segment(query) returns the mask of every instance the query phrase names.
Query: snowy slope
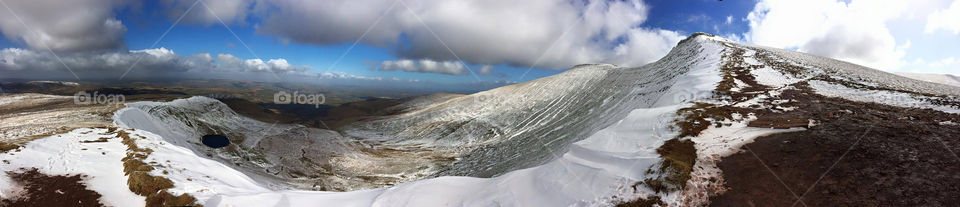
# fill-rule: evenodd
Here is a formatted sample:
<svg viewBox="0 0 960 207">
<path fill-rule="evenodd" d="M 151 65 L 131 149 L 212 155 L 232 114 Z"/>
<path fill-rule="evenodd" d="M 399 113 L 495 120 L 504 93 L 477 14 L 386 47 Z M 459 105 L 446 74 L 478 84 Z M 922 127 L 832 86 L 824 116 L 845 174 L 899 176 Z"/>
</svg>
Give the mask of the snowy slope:
<svg viewBox="0 0 960 207">
<path fill-rule="evenodd" d="M 126 154 L 127 147 L 120 143 L 120 138 L 114 138 L 115 134 L 106 133 L 107 129 L 80 128 L 64 134 L 51 136 L 31 142 L 17 151 L 0 154 L 0 160 L 4 161 L 0 168 L 4 172 L 17 171 L 21 168 L 36 168 L 42 173 L 50 175 L 87 174 L 86 184 L 88 189 L 98 192 L 102 195 L 101 203 L 111 206 L 144 206 L 144 196 L 139 196 L 128 190 L 127 183 L 127 178 L 124 174 L 121 160 Z M 0 175 L 0 198 L 9 198 L 16 195 L 17 186 L 11 182 L 10 177 Z M 86 143 L 80 142 L 100 139 L 101 138 L 110 138 L 105 142 L 96 142 Z"/>
<path fill-rule="evenodd" d="M 960 77 L 948 74 L 934 74 L 916 73 L 898 72 L 894 74 L 914 79 L 937 83 L 954 86 L 960 87 Z"/>
<path fill-rule="evenodd" d="M 165 103 L 157 102 L 145 102 L 129 103 L 127 108 L 118 111 L 114 117 L 119 126 L 144 130 L 159 135 L 165 141 L 190 150 L 194 153 L 209 156 L 218 161 L 237 166 L 239 170 L 259 180 L 266 180 L 265 185 L 274 190 L 293 189 L 326 190 L 345 191 L 376 188 L 419 179 L 437 171 L 440 161 L 449 160 L 443 153 L 417 151 L 405 152 L 383 147 L 344 137 L 335 131 L 292 125 L 262 122 L 238 115 L 222 102 L 206 97 L 194 97 Z M 222 134 L 230 137 L 232 144 L 226 148 L 212 149 L 199 143 L 202 136 L 208 134 Z"/>
<path fill-rule="evenodd" d="M 431 176 L 427 174 L 414 174 L 403 183 L 387 188 L 341 193 L 288 190 L 275 182 L 282 179 L 264 179 L 268 174 L 252 172 L 251 167 L 234 169 L 229 175 L 211 174 L 209 169 L 177 165 L 199 159 L 230 163 L 230 154 L 212 157 L 195 156 L 211 152 L 197 143 L 196 137 L 207 133 L 260 134 L 265 136 L 244 136 L 239 146 L 255 150 L 268 137 L 296 130 L 296 126 L 272 126 L 240 117 L 214 100 L 198 97 L 165 103 L 147 102 L 133 103 L 115 115 L 118 125 L 130 128 L 158 143 L 141 145 L 158 147 L 148 160 L 181 160 L 169 166 L 158 166 L 157 170 L 177 170 L 171 178 L 177 185 L 173 192 L 191 194 L 210 205 L 249 205 L 266 203 L 293 204 L 322 203 L 339 200 L 379 206 L 443 206 L 461 204 L 472 206 L 507 205 L 534 206 L 561 206 L 575 204 L 600 205 L 619 199 L 643 196 L 644 192 L 634 192 L 629 186 L 646 177 L 643 170 L 660 161 L 655 149 L 665 140 L 676 136 L 667 124 L 677 109 L 688 106 L 692 99 L 706 98 L 687 94 L 709 94 L 719 79 L 717 68 L 722 47 L 707 38 L 696 38 L 694 43 L 682 44 L 662 60 L 644 67 L 622 68 L 609 65 L 583 65 L 559 75 L 466 96 L 445 96 L 436 104 L 417 104 L 420 109 L 385 120 L 363 123 L 348 131 L 348 135 L 376 148 L 420 149 L 409 154 L 422 154 L 424 150 L 456 156 L 456 161 L 443 168 L 424 168 L 435 172 L 434 176 L 445 174 L 483 176 L 497 176 L 490 178 Z M 355 165 L 370 159 L 355 156 L 359 151 L 351 143 L 325 149 L 345 156 L 331 158 L 331 164 L 343 159 Z M 363 166 L 381 168 L 394 166 L 374 162 Z M 435 163 L 415 163 L 417 170 Z M 163 146 L 175 146 L 179 149 L 166 153 Z M 413 122 L 402 130 L 383 125 L 404 126 Z M 231 179 L 237 182 L 216 182 L 217 179 Z M 457 123 L 455 128 L 439 123 Z M 177 177 L 187 175 L 194 181 Z M 247 188 L 242 186 L 262 186 L 262 188 Z"/>
<path fill-rule="evenodd" d="M 366 138 L 378 138 L 391 145 L 414 145 L 428 147 L 456 155 L 459 159 L 448 167 L 432 176 L 462 176 L 487 177 L 499 175 L 509 171 L 541 165 L 560 156 L 571 143 L 582 139 L 626 117 L 631 110 L 675 103 L 661 101 L 662 97 L 675 97 L 667 91 L 673 88 L 684 94 L 695 92 L 708 93 L 719 79 L 716 70 L 713 75 L 703 74 L 697 78 L 687 77 L 692 73 L 707 73 L 706 68 L 716 67 L 719 63 L 720 46 L 705 38 L 701 38 L 702 44 L 681 44 L 661 60 L 642 67 L 628 68 L 599 64 L 577 66 L 563 73 L 519 84 L 507 86 L 452 99 L 426 108 L 386 119 L 355 124 L 345 131 L 348 136 Z M 687 88 L 692 84 L 699 84 L 699 88 Z M 694 83 L 678 83 L 678 81 L 689 81 Z"/>
<path fill-rule="evenodd" d="M 784 50 L 741 44 L 709 35 L 696 34 L 683 41 L 661 60 L 641 67 L 629 68 L 600 64 L 581 65 L 557 75 L 469 95 L 443 94 L 418 98 L 401 105 L 404 113 L 351 125 L 341 132 L 291 125 L 264 123 L 241 116 L 213 98 L 197 97 L 166 102 L 132 102 L 114 115 L 115 124 L 139 137 L 137 145 L 154 150 L 144 161 L 158 163 L 151 175 L 166 177 L 174 182 L 173 194 L 190 194 L 205 206 L 604 206 L 641 199 L 657 199 L 667 206 L 706 205 L 711 195 L 722 192 L 723 172 L 716 166 L 720 159 L 735 153 L 759 136 L 798 131 L 816 125 L 816 121 L 803 119 L 801 124 L 777 128 L 748 126 L 758 114 L 740 112 L 736 110 L 763 110 L 777 114 L 797 109 L 777 105 L 791 100 L 780 97 L 782 92 L 805 86 L 817 94 L 859 101 L 960 113 L 956 102 L 960 89 L 911 79 L 836 60 Z M 682 190 L 654 189 L 642 183 L 669 173 L 655 170 L 666 158 L 658 150 L 670 140 L 692 140 L 695 162 Z M 82 163 L 86 156 L 59 156 L 77 151 L 77 143 L 64 141 L 90 137 L 82 132 L 101 129 L 85 129 L 32 142 L 20 154 L 4 155 L 45 159 L 56 156 L 64 161 L 57 166 L 74 166 L 72 162 Z M 715 106 L 722 115 L 730 118 L 706 117 L 707 125 L 698 134 L 680 137 L 679 120 L 690 119 L 689 110 L 708 108 L 703 105 Z M 103 162 L 104 173 L 82 167 L 50 168 L 45 173 L 90 173 L 95 176 L 116 175 L 119 163 Z M 199 137 L 206 134 L 226 134 L 235 144 L 223 149 L 211 149 L 199 144 Z M 94 184 L 110 203 L 138 205 L 123 197 L 128 192 L 104 190 L 100 180 Z M 123 146 L 112 140 L 113 147 L 110 152 L 122 152 Z M 30 161 L 10 166 L 29 166 Z"/>
<path fill-rule="evenodd" d="M 674 111 L 688 104 L 673 98 L 690 92 L 707 93 L 718 79 L 716 69 L 719 59 L 706 54 L 719 54 L 720 47 L 705 40 L 703 44 L 689 44 L 673 53 L 675 59 L 667 59 L 647 68 L 618 68 L 608 65 L 583 66 L 562 75 L 464 97 L 459 97 L 401 117 L 438 113 L 459 113 L 442 118 L 489 116 L 489 121 L 510 121 L 501 127 L 506 133 L 529 134 L 541 134 L 536 137 L 514 139 L 506 144 L 488 146 L 501 153 L 513 154 L 517 157 L 529 157 L 522 152 L 537 152 L 521 145 L 542 145 L 543 153 L 533 155 L 545 157 L 515 163 L 534 165 L 544 160 L 551 160 L 545 164 L 521 170 L 510 170 L 521 166 L 512 166 L 502 175 L 493 178 L 441 177 L 405 183 L 382 189 L 340 193 L 297 191 L 273 191 L 265 188 L 256 193 L 236 191 L 237 186 L 260 186 L 249 182 L 225 184 L 208 181 L 223 176 L 190 176 L 194 181 L 172 178 L 183 191 L 206 201 L 207 206 L 266 204 L 287 204 L 298 206 L 317 203 L 352 202 L 358 206 L 437 206 L 460 205 L 473 206 L 506 205 L 529 206 L 562 206 L 574 204 L 598 205 L 612 201 L 614 195 L 637 197 L 633 192 L 626 191 L 625 187 L 645 178 L 643 171 L 660 160 L 654 150 L 665 140 L 676 135 L 664 124 L 657 124 L 673 118 Z M 156 103 L 137 103 L 118 113 L 117 120 L 123 126 L 160 132 L 150 140 L 161 141 L 170 139 L 164 136 L 187 137 L 189 124 L 156 124 L 165 122 L 145 111 L 157 111 Z M 421 138 L 401 137 L 399 142 L 386 144 L 392 146 L 414 143 L 435 143 L 470 146 L 470 142 L 425 136 Z M 534 107 L 549 109 L 538 113 L 530 121 L 502 118 L 494 115 L 520 116 L 520 112 Z M 191 152 L 166 153 L 161 149 L 152 154 L 149 159 L 166 160 L 190 160 L 177 157 L 190 156 Z M 489 103 L 503 103 L 478 110 L 461 110 L 465 107 L 484 107 L 486 103 L 476 102 L 472 96 L 488 96 L 498 100 Z M 192 167 L 171 166 L 181 175 L 203 174 L 207 169 L 191 171 Z M 170 105 L 194 103 L 203 107 L 206 103 L 197 98 L 176 101 Z M 190 145 L 188 140 L 169 140 L 176 145 Z M 563 146 L 580 139 L 584 140 L 572 145 L 568 152 Z M 153 126 L 180 126 L 169 130 L 158 129 Z M 435 112 L 439 109 L 462 109 L 454 112 Z M 214 112 L 215 116 L 234 116 L 229 113 Z M 507 129 L 511 122 L 527 123 Z M 627 74 L 648 79 L 627 79 Z M 545 103 L 541 106 L 528 106 L 524 103 Z M 509 93 L 521 93 L 517 96 L 499 97 Z M 575 114 L 581 120 L 571 120 Z M 557 144 L 537 144 L 530 141 Z M 209 117 L 199 113 L 193 116 Z M 203 184 L 192 187 L 196 181 Z M 444 105 L 465 104 L 476 106 Z M 235 176 L 244 173 L 231 173 Z"/>
<path fill-rule="evenodd" d="M 910 78 L 905 77 L 847 62 L 815 55 L 782 49 L 759 46 L 740 44 L 735 44 L 770 53 L 782 59 L 787 60 L 794 64 L 820 72 L 843 78 L 853 82 L 873 84 L 894 90 L 901 90 L 922 93 L 931 93 L 941 95 L 960 96 L 960 88 L 956 87 L 944 87 L 940 84 L 924 81 L 920 81 Z"/>
</svg>

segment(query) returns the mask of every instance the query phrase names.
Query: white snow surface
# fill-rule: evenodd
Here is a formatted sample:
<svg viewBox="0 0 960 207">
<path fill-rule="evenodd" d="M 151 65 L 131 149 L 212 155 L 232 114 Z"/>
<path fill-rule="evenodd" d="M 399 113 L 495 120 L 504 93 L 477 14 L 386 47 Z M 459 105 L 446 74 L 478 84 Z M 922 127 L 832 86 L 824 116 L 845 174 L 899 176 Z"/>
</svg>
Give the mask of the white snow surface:
<svg viewBox="0 0 960 207">
<path fill-rule="evenodd" d="M 126 154 L 127 147 L 120 142 L 121 138 L 114 138 L 117 134 L 103 134 L 108 130 L 100 128 L 79 128 L 67 133 L 43 138 L 30 142 L 18 151 L 12 150 L 6 153 L 0 154 L 0 160 L 4 160 L 4 163 L 0 163 L 0 172 L 17 171 L 21 168 L 36 168 L 42 173 L 49 175 L 73 175 L 82 174 L 87 175 L 84 182 L 88 189 L 95 191 L 102 195 L 100 202 L 108 206 L 141 206 L 145 205 L 144 197 L 135 194 L 128 190 L 127 179 L 123 171 L 122 159 Z M 15 196 L 18 188 L 6 174 L 0 174 L 0 198 L 10 198 Z M 112 138 L 105 142 L 82 143 L 83 140 L 96 140 L 102 137 Z"/>
<path fill-rule="evenodd" d="M 145 139 L 134 139 L 138 147 L 152 149 L 153 151 L 143 162 L 148 163 L 159 163 L 151 173 L 152 175 L 165 177 L 174 182 L 175 187 L 168 191 L 176 195 L 187 193 L 202 201 L 219 194 L 243 194 L 270 191 L 264 184 L 253 179 L 232 167 L 211 159 L 199 156 L 189 149 L 169 143 L 163 137 L 144 130 L 124 129 L 129 132 L 131 137 L 141 137 Z M 169 172 L 165 175 L 163 171 Z"/>
<path fill-rule="evenodd" d="M 655 151 L 658 146 L 675 135 L 665 124 L 660 124 L 664 119 L 671 120 L 674 112 L 682 106 L 678 104 L 664 107 L 633 110 L 626 118 L 582 141 L 578 142 L 559 158 L 544 165 L 510 172 L 493 178 L 482 178 L 447 176 L 411 182 L 387 188 L 340 193 L 301 191 L 265 191 L 260 193 L 246 194 L 220 193 L 207 201 L 206 206 L 259 206 L 265 205 L 294 206 L 306 206 L 320 204 L 335 206 L 538 206 L 602 206 L 614 201 L 611 196 L 621 194 L 623 189 L 644 178 L 644 170 L 661 160 Z M 639 194 L 644 197 L 652 191 Z M 623 194 L 634 197 L 639 195 Z"/>
<path fill-rule="evenodd" d="M 960 87 L 960 77 L 954 75 L 946 74 L 937 74 L 919 73 L 898 72 L 894 73 L 894 74 L 914 79 L 931 82 L 958 87 Z"/>
<path fill-rule="evenodd" d="M 669 126 L 678 109 L 689 106 L 689 101 L 706 99 L 720 79 L 719 56 L 723 47 L 705 38 L 698 38 L 693 41 L 701 41 L 692 58 L 699 61 L 678 61 L 689 65 L 684 73 L 676 74 L 665 90 L 653 93 L 648 103 L 634 105 L 621 119 L 603 127 L 581 140 L 561 149 L 546 148 L 553 159 L 543 164 L 511 171 L 489 178 L 454 176 L 444 176 L 408 182 L 385 188 L 344 192 L 333 192 L 290 190 L 274 190 L 238 171 L 220 163 L 195 154 L 191 150 L 167 142 L 165 138 L 146 131 L 136 130 L 138 135 L 148 137 L 137 144 L 155 149 L 148 159 L 165 164 L 155 170 L 177 170 L 169 176 L 176 186 L 172 191 L 176 193 L 188 193 L 195 196 L 207 206 L 308 206 L 321 204 L 331 206 L 605 206 L 621 200 L 649 196 L 652 192 L 649 188 L 633 193 L 631 185 L 646 178 L 644 171 L 661 160 L 655 150 L 665 141 L 677 135 Z M 118 112 L 118 123 L 124 126 L 164 126 L 159 124 L 144 124 L 158 121 L 148 116 L 136 116 L 133 107 Z M 663 197 L 666 203 L 677 205 L 684 200 L 677 191 Z M 567 77 L 585 72 L 581 70 L 567 73 Z M 147 131 L 164 131 L 161 129 L 150 129 Z M 572 76 L 575 82 L 580 77 Z"/>
<path fill-rule="evenodd" d="M 864 84 L 872 84 L 889 88 L 920 93 L 928 93 L 949 96 L 960 96 L 960 87 L 945 87 L 941 84 L 918 80 L 909 78 L 847 62 L 820 56 L 788 50 L 761 46 L 741 44 L 736 44 L 738 45 L 764 51 L 769 52 L 776 56 L 811 69 L 815 69 L 824 72 L 856 82 Z"/>
<path fill-rule="evenodd" d="M 272 190 L 241 172 L 215 161 L 197 155 L 192 151 L 181 146 L 190 143 L 166 143 L 170 141 L 183 142 L 180 138 L 168 139 L 146 131 L 154 131 L 177 137 L 188 137 L 197 135 L 185 127 L 164 128 L 170 126 L 186 126 L 157 119 L 142 111 L 144 106 L 160 104 L 152 102 L 135 103 L 118 113 L 117 119 L 120 126 L 138 126 L 145 130 L 136 130 L 136 134 L 148 138 L 138 141 L 138 145 L 155 149 L 146 161 L 155 161 L 164 165 L 156 168 L 154 174 L 164 170 L 172 172 L 166 176 L 175 182 L 174 193 L 187 193 L 196 197 L 207 206 L 305 206 L 319 204 L 335 206 L 532 206 L 607 205 L 614 201 L 614 194 L 623 199 L 649 195 L 652 191 L 636 193 L 624 191 L 635 182 L 645 179 L 644 171 L 661 160 L 654 150 L 665 141 L 675 136 L 668 125 L 677 109 L 687 106 L 686 101 L 708 98 L 705 94 L 710 94 L 719 78 L 718 65 L 721 46 L 704 41 L 701 61 L 691 66 L 688 73 L 678 75 L 669 90 L 658 95 L 650 108 L 635 108 L 621 120 L 570 146 L 567 150 L 550 152 L 555 159 L 542 165 L 513 171 L 491 178 L 447 176 L 410 182 L 386 188 L 345 192 L 330 192 L 287 190 Z M 171 105 L 181 105 L 200 104 L 199 100 L 185 99 L 172 102 Z M 677 204 L 677 192 L 665 197 L 668 203 Z"/>
<path fill-rule="evenodd" d="M 960 114 L 960 109 L 950 106 L 933 104 L 922 99 L 915 95 L 905 93 L 881 90 L 870 90 L 850 88 L 842 85 L 829 83 L 824 81 L 813 80 L 808 82 L 811 87 L 819 94 L 831 97 L 837 97 L 853 101 L 868 102 L 878 103 L 896 106 L 912 108 L 923 108 L 932 109 L 949 113 Z"/>
</svg>

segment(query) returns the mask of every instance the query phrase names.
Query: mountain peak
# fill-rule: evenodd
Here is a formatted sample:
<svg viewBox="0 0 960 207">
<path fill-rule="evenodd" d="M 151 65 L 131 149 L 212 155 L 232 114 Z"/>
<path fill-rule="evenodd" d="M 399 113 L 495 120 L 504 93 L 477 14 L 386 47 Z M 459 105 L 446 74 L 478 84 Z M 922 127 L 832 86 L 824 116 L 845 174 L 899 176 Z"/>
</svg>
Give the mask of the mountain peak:
<svg viewBox="0 0 960 207">
<path fill-rule="evenodd" d="M 734 41 L 718 36 L 711 34 L 703 32 L 695 32 L 686 38 L 680 41 L 678 44 L 679 45 L 683 44 L 697 38 L 704 38 L 713 40 L 717 41 L 728 42 L 734 42 Z"/>
<path fill-rule="evenodd" d="M 696 32 L 687 37 L 687 39 L 688 39 L 700 36 L 717 37 L 716 35 L 711 34 L 703 32 Z"/>
</svg>

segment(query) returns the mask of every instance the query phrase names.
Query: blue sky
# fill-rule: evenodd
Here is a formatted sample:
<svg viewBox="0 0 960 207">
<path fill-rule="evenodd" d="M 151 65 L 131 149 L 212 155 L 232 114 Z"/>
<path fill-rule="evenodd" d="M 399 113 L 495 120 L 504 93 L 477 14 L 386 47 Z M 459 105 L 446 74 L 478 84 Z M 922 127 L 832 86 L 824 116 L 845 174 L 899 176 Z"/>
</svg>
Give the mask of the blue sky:
<svg viewBox="0 0 960 207">
<path fill-rule="evenodd" d="M 258 71 L 272 71 L 300 77 L 329 72 L 372 80 L 389 79 L 407 83 L 450 85 L 484 82 L 501 84 L 526 81 L 555 74 L 579 63 L 611 63 L 627 66 L 637 66 L 654 61 L 666 53 L 678 41 L 693 32 L 708 32 L 739 41 L 803 51 L 891 71 L 957 74 L 960 58 L 960 43 L 958 21 L 936 21 L 957 16 L 960 11 L 957 1 L 934 0 L 905 4 L 894 1 L 845 1 L 823 0 L 798 2 L 771 0 L 755 1 L 673 0 L 619 1 L 563 1 L 539 0 L 517 3 L 506 1 L 469 1 L 455 2 L 424 0 L 388 0 L 326 1 L 316 2 L 232 0 L 166 0 L 137 3 L 102 1 L 59 3 L 55 1 L 10 2 L 8 11 L 0 12 L 2 17 L 18 17 L 26 22 L 2 21 L 0 25 L 5 37 L 0 42 L 0 48 L 8 48 L 0 57 L 29 63 L 34 59 L 55 60 L 44 55 L 48 51 L 68 57 L 64 65 L 74 64 L 73 59 L 92 58 L 123 71 L 122 63 L 132 65 L 134 76 L 150 77 L 159 73 L 202 71 L 191 67 L 202 66 L 205 73 L 242 72 L 262 76 Z M 52 65 L 38 63 L 6 66 L 6 74 L 33 74 L 30 67 Z M 150 54 L 146 62 L 131 57 L 115 63 L 105 53 L 134 56 Z M 82 36 L 102 37 L 106 42 L 82 43 Z M 21 48 L 37 53 L 25 57 L 10 48 Z M 92 9 L 86 13 L 65 11 L 85 7 L 110 9 Z M 237 57 L 236 63 L 230 64 L 220 54 Z M 79 80 L 87 66 L 78 63 Z M 260 58 L 262 65 L 245 63 Z M 173 67 L 178 70 L 145 69 Z M 122 26 L 101 23 L 115 21 Z M 62 28 L 64 24 L 80 26 Z"/>
</svg>

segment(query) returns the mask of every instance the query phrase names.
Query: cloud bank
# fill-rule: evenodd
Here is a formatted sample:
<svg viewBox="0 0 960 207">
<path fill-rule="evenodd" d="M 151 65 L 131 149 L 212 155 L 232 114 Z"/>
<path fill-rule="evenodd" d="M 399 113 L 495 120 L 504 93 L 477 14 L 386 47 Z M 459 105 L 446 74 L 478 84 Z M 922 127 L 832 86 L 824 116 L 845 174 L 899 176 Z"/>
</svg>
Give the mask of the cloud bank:
<svg viewBox="0 0 960 207">
<path fill-rule="evenodd" d="M 124 48 L 124 40 L 123 36 L 126 32 L 126 28 L 121 21 L 116 18 L 112 8 L 124 5 L 124 1 L 116 0 L 73 0 L 69 1 L 3 1 L 8 8 L 0 8 L 0 30 L 7 39 L 23 43 L 32 49 L 45 51 L 50 50 L 61 52 L 89 51 L 94 50 L 98 51 Z"/>
<path fill-rule="evenodd" d="M 784 48 L 795 48 L 800 51 L 847 61 L 880 69 L 896 69 L 902 64 L 900 60 L 909 46 L 909 42 L 903 41 L 898 45 L 887 26 L 887 22 L 901 17 L 910 6 L 910 2 L 893 0 L 852 0 L 849 4 L 832 0 L 793 1 L 787 0 L 764 0 L 759 2 L 748 15 L 750 31 L 745 37 L 756 44 Z"/>
<path fill-rule="evenodd" d="M 392 50 L 399 60 L 382 62 L 382 70 L 391 70 L 458 75 L 468 72 L 463 64 L 482 65 L 473 72 L 489 75 L 493 65 L 505 64 L 513 66 L 564 69 L 583 63 L 612 63 L 627 66 L 638 66 L 654 61 L 668 52 L 683 36 L 673 31 L 639 27 L 647 18 L 649 7 L 639 0 L 615 1 L 589 0 L 533 0 L 527 1 L 489 0 L 449 1 L 439 0 L 359 0 L 325 1 L 290 0 L 275 1 L 255 0 L 208 0 L 200 2 L 189 0 L 161 0 L 161 12 L 174 22 L 182 17 L 181 24 L 212 25 L 222 22 L 231 25 L 246 25 L 249 18 L 258 20 L 253 26 L 258 33 L 270 35 L 286 42 L 319 45 L 334 45 L 354 42 Z M 10 3 L 12 10 L 20 13 L 0 12 L 0 28 L 8 39 L 21 40 L 34 51 L 45 51 L 48 46 L 55 52 L 90 52 L 76 57 L 94 58 L 88 63 L 118 64 L 126 60 L 124 54 L 138 51 L 125 51 L 123 36 L 127 28 L 116 17 L 115 10 L 128 6 L 125 1 L 103 0 L 75 1 L 18 1 Z M 201 57 L 180 57 L 171 59 L 163 66 L 169 71 L 191 70 L 187 66 L 204 68 L 212 60 L 251 70 L 273 70 L 282 67 L 286 62 L 254 61 L 237 61 L 228 57 Z M 121 59 L 108 62 L 102 58 L 111 55 Z M 71 59 L 78 69 L 90 67 Z M 15 17 L 21 17 L 29 28 L 24 26 Z M 394 65 L 408 63 L 414 59 L 413 65 Z M 11 68 L 26 68 L 28 64 Z M 143 67 L 152 67 L 149 62 Z"/>
<path fill-rule="evenodd" d="M 180 55 L 171 50 L 164 48 L 125 51 L 119 52 L 94 52 L 62 54 L 58 58 L 51 53 L 26 49 L 14 48 L 7 48 L 0 51 L 0 71 L 26 75 L 37 74 L 59 74 L 61 78 L 73 78 L 72 76 L 66 77 L 72 72 L 82 75 L 88 75 L 82 79 L 116 79 L 129 70 L 134 77 L 150 77 L 155 75 L 172 76 L 189 76 L 186 74 L 209 73 L 231 74 L 233 76 L 271 76 L 268 74 L 287 75 L 301 75 L 308 74 L 309 66 L 292 65 L 282 58 L 266 60 L 256 59 L 241 59 L 229 54 L 218 54 L 215 59 L 209 54 L 205 53 L 186 56 Z"/>
<path fill-rule="evenodd" d="M 222 21 L 227 24 L 245 24 L 253 2 L 249 0 L 203 0 L 201 3 L 193 0 L 161 0 L 160 2 L 165 8 L 167 17 L 172 21 L 182 18 L 182 23 L 189 24 L 196 24 L 207 25 L 218 24 Z"/>
<path fill-rule="evenodd" d="M 932 33 L 938 30 L 942 30 L 951 31 L 955 35 L 960 34 L 960 1 L 954 1 L 947 9 L 936 11 L 928 16 L 928 21 L 925 29 L 925 33 Z"/>
<path fill-rule="evenodd" d="M 390 61 L 383 61 L 380 66 L 380 70 L 387 71 L 401 71 L 427 73 L 434 73 L 452 75 L 464 75 L 472 72 L 481 75 L 488 75 L 492 73 L 492 66 L 486 65 L 476 68 L 471 69 L 466 66 L 460 61 L 436 61 L 428 59 L 423 59 L 418 61 L 406 59 Z"/>
<path fill-rule="evenodd" d="M 639 27 L 646 19 L 649 7 L 638 0 L 626 1 L 575 1 L 541 0 L 520 1 L 498 0 L 447 1 L 441 0 L 415 0 L 399 1 L 385 0 L 307 1 L 290 0 L 286 1 L 257 1 L 254 7 L 263 22 L 257 26 L 257 32 L 274 36 L 286 41 L 319 45 L 332 45 L 356 41 L 393 50 L 403 59 L 427 59 L 445 61 L 461 59 L 471 64 L 497 65 L 502 64 L 524 67 L 538 67 L 560 69 L 583 63 L 611 63 L 628 66 L 635 66 L 652 62 L 668 52 L 683 37 L 677 32 Z"/>
</svg>

